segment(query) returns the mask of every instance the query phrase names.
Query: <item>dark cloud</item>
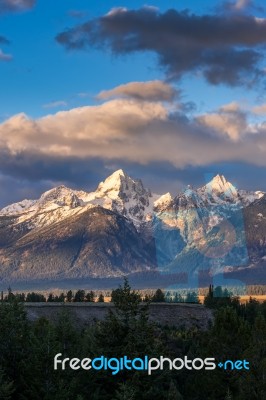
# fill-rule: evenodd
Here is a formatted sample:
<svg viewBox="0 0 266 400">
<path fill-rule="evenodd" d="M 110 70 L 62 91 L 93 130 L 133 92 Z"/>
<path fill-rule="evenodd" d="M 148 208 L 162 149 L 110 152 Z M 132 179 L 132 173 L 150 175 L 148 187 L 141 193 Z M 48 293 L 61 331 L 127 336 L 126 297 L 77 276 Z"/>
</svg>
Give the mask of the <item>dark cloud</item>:
<svg viewBox="0 0 266 400">
<path fill-rule="evenodd" d="M 23 114 L 16 115 L 0 124 L 0 175 L 10 178 L 10 182 L 25 181 L 30 193 L 31 184 L 41 190 L 46 186 L 52 187 L 62 184 L 77 189 L 94 190 L 97 184 L 116 169 L 123 168 L 132 176 L 142 178 L 146 186 L 158 193 L 171 192 L 175 194 L 187 184 L 198 186 L 198 182 L 204 183 L 205 174 L 213 174 L 222 173 L 232 180 L 235 165 L 243 165 L 242 169 L 238 167 L 238 177 L 243 176 L 243 181 L 236 185 L 241 188 L 265 189 L 262 185 L 262 177 L 266 170 L 266 122 L 248 122 L 257 116 L 252 111 L 260 116 L 265 107 L 265 103 L 250 110 L 235 102 L 224 105 L 217 110 L 200 115 L 185 114 L 193 109 L 193 104 L 184 105 L 146 100 L 151 97 L 157 99 L 158 92 L 165 100 L 165 93 L 171 93 L 168 86 L 153 83 L 147 87 L 141 82 L 141 87 L 146 97 L 139 100 L 126 98 L 109 100 L 102 104 L 64 111 L 34 120 Z M 104 96 L 115 95 L 135 95 L 136 81 L 132 85 L 123 85 L 105 92 Z M 0 202 L 8 198 L 8 190 L 14 196 L 9 184 L 1 187 Z M 226 165 L 233 165 L 229 176 L 225 170 Z"/>
<path fill-rule="evenodd" d="M 56 40 L 67 49 L 74 49 L 85 50 L 90 47 L 103 48 L 109 48 L 114 54 L 121 55 L 141 51 L 151 51 L 157 54 L 160 65 L 166 69 L 169 78 L 178 79 L 186 73 L 202 72 L 209 83 L 216 85 L 221 83 L 233 86 L 251 83 L 265 72 L 260 70 L 259 62 L 264 57 L 262 48 L 266 43 L 266 19 L 259 19 L 249 15 L 231 13 L 226 15 L 204 15 L 198 16 L 187 11 L 180 12 L 172 9 L 162 13 L 155 9 L 146 7 L 136 10 L 130 10 L 122 8 L 114 9 L 107 14 L 99 18 L 90 20 L 84 24 L 80 24 L 57 35 Z"/>
<path fill-rule="evenodd" d="M 104 164 L 103 160 L 96 158 L 89 158 L 81 159 L 74 157 L 68 157 L 60 158 L 47 155 L 35 154 L 28 151 L 21 152 L 18 154 L 13 154 L 7 151 L 1 150 L 0 155 L 1 160 L 0 165 L 0 173 L 18 180 L 26 180 L 32 183 L 49 181 L 52 182 L 58 182 L 78 188 L 94 189 L 98 178 L 104 178 Z M 98 177 L 92 179 L 92 175 Z"/>
<path fill-rule="evenodd" d="M 8 13 L 13 12 L 17 12 L 27 10 L 33 8 L 36 2 L 36 0 L 0 0 L 0 14 Z"/>
<path fill-rule="evenodd" d="M 132 163 L 119 160 L 110 162 L 104 162 L 98 159 L 82 160 L 72 158 L 68 160 L 45 159 L 39 160 L 25 155 L 19 160 L 15 157 L 11 160 L 6 160 L 0 169 L 0 185 L 1 189 L 0 198 L 0 209 L 8 205 L 26 199 L 38 199 L 43 192 L 61 184 L 74 189 L 81 189 L 89 191 L 95 190 L 99 183 L 114 171 L 121 168 L 134 178 L 140 178 L 146 187 L 151 189 L 155 193 L 162 194 L 168 192 L 175 195 L 185 189 L 188 184 L 195 188 L 206 184 L 216 174 L 222 174 L 239 189 L 254 190 L 266 190 L 265 177 L 265 167 L 256 166 L 246 163 L 219 163 L 201 167 L 189 166 L 185 168 L 177 168 L 167 162 L 152 162 L 144 166 L 137 163 Z"/>
<path fill-rule="evenodd" d="M 73 189 L 92 191 L 97 187 L 99 182 L 106 178 L 109 173 L 102 160 L 96 158 L 92 159 L 79 159 L 74 157 L 62 158 L 45 156 L 32 154 L 26 151 L 17 155 L 11 154 L 8 152 L 1 151 L 0 156 L 0 185 L 1 189 L 0 194 L 0 209 L 11 203 L 26 199 L 36 199 L 45 191 L 62 184 Z"/>
<path fill-rule="evenodd" d="M 0 35 L 0 44 L 2 44 L 6 45 L 10 44 L 10 41 L 5 37 Z"/>
</svg>

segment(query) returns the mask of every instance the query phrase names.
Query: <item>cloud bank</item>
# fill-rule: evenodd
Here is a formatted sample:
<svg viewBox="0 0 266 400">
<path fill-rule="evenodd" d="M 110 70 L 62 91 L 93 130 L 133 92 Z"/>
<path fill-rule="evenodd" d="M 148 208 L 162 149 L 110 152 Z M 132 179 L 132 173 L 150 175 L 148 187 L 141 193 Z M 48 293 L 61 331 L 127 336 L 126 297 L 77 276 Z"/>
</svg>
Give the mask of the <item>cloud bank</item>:
<svg viewBox="0 0 266 400">
<path fill-rule="evenodd" d="M 187 166 L 201 166 L 213 163 L 234 161 L 245 162 L 266 167 L 266 122 L 254 124 L 249 124 L 246 112 L 236 103 L 227 104 L 216 111 L 206 114 L 189 117 L 182 110 L 182 104 L 177 104 L 174 109 L 165 102 L 165 91 L 161 92 L 161 102 L 157 91 L 155 96 L 151 88 L 166 87 L 164 83 L 160 84 L 156 81 L 148 84 L 138 83 L 142 88 L 142 95 L 140 99 L 136 98 L 134 90 L 135 83 L 119 86 L 107 92 L 101 92 L 100 97 L 119 96 L 95 106 L 89 106 L 63 111 L 34 120 L 23 114 L 16 115 L 7 120 L 0 125 L 0 152 L 7 157 L 21 156 L 27 154 L 34 157 L 63 159 L 72 158 L 83 159 L 120 160 L 124 162 L 132 162 L 144 165 L 151 162 L 167 162 L 178 168 L 183 168 Z M 120 94 L 132 95 L 132 97 L 120 98 Z M 172 97 L 168 96 L 170 102 Z"/>
<path fill-rule="evenodd" d="M 261 184 L 266 165 L 266 121 L 262 122 L 266 108 L 265 104 L 246 110 L 237 103 L 226 104 L 217 110 L 199 115 L 192 112 L 182 102 L 182 97 L 177 89 L 164 82 L 151 81 L 149 82 L 131 82 L 100 93 L 97 97 L 102 100 L 98 105 L 81 107 L 59 112 L 37 119 L 33 119 L 22 113 L 11 117 L 0 124 L 0 180 L 1 185 L 0 207 L 25 197 L 38 197 L 42 191 L 60 184 L 78 188 L 95 189 L 97 183 L 114 170 L 122 167 L 133 176 L 146 178 L 146 184 L 159 192 L 171 190 L 176 194 L 182 182 L 191 183 L 201 180 L 206 171 L 227 174 L 226 166 L 237 172 L 239 179 L 247 179 L 244 188 L 257 184 L 255 190 L 262 189 Z M 250 171 L 256 171 L 251 185 L 247 178 Z M 173 103 L 173 94 L 179 93 Z M 135 95 L 138 87 L 141 95 Z"/>
</svg>

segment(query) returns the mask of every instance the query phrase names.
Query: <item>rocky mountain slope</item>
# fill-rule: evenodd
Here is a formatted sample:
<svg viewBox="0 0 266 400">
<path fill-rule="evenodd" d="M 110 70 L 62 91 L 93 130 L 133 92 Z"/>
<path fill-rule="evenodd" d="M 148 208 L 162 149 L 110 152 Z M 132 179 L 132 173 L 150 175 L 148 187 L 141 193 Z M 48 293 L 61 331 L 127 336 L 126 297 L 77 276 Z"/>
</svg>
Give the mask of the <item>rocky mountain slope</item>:
<svg viewBox="0 0 266 400">
<path fill-rule="evenodd" d="M 162 274 L 175 274 L 179 273 L 196 274 L 200 270 L 231 273 L 242 271 L 243 277 L 249 269 L 261 271 L 266 259 L 266 195 L 262 192 L 249 192 L 237 189 L 221 175 L 216 176 L 200 189 L 189 186 L 182 192 L 174 196 L 169 193 L 158 195 L 145 188 L 141 180 L 132 178 L 119 169 L 98 185 L 94 192 L 77 191 L 61 186 L 44 193 L 38 200 L 25 200 L 8 206 L 0 210 L 0 282 L 24 281 L 37 279 L 50 280 L 82 278 L 107 278 L 133 274 L 147 274 L 156 272 Z"/>
</svg>

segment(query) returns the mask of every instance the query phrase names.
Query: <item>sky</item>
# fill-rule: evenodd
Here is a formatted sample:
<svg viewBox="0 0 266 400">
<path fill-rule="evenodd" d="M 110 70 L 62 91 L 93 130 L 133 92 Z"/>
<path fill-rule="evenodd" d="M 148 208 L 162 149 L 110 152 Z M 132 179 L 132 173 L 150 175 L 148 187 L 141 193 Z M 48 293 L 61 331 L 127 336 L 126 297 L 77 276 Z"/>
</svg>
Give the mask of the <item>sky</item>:
<svg viewBox="0 0 266 400">
<path fill-rule="evenodd" d="M 266 68 L 266 11 L 262 1 L 242 0 L 231 1 L 193 0 L 137 1 L 33 0 L 0 0 L 0 207 L 27 198 L 38 198 L 42 192 L 61 184 L 77 189 L 94 190 L 98 183 L 117 169 L 123 168 L 132 177 L 141 178 L 146 186 L 158 193 L 170 192 L 175 194 L 187 185 L 200 186 L 212 175 L 222 174 L 240 189 L 266 190 L 266 100 L 265 96 Z"/>
</svg>

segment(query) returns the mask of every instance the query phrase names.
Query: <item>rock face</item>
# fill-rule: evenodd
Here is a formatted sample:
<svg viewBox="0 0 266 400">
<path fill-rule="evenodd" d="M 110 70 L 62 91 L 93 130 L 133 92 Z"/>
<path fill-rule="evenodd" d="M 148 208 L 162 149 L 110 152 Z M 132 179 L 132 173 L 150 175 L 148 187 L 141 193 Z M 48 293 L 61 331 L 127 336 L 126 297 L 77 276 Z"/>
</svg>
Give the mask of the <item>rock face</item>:
<svg viewBox="0 0 266 400">
<path fill-rule="evenodd" d="M 87 194 L 83 193 L 80 197 L 85 203 L 88 202 L 99 205 L 103 207 L 119 213 L 129 219 L 138 227 L 143 222 L 144 222 L 149 213 L 151 214 L 153 210 L 153 205 L 154 199 L 159 197 L 151 194 L 150 190 L 145 189 L 141 180 L 137 179 L 133 179 L 127 175 L 124 171 L 120 169 L 115 172 L 103 182 L 101 182 L 95 192 Z"/>
<path fill-rule="evenodd" d="M 6 282 L 32 280 L 48 280 L 92 278 L 111 278 L 134 274 L 148 274 L 156 271 L 164 274 L 179 273 L 193 274 L 199 269 L 215 269 L 217 275 L 223 271 L 245 275 L 252 270 L 254 275 L 259 271 L 260 277 L 266 261 L 266 195 L 262 192 L 239 191 L 221 175 L 216 176 L 204 186 L 196 189 L 189 186 L 181 193 L 173 196 L 169 193 L 158 195 L 145 188 L 141 180 L 131 178 L 122 170 L 118 170 L 98 185 L 94 192 L 76 191 L 63 186 L 57 187 L 46 192 L 37 200 L 24 200 L 6 207 L 0 211 L 0 282 Z"/>
</svg>

